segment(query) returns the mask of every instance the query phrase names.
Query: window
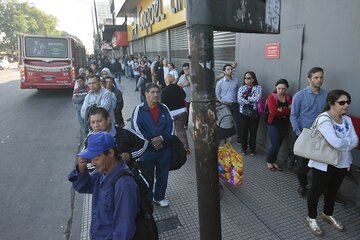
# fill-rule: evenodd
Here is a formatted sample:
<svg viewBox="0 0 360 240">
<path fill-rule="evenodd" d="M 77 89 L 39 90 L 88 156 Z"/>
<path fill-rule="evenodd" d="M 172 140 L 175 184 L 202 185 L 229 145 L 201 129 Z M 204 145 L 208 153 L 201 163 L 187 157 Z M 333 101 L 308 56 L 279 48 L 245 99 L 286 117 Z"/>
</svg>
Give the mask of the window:
<svg viewBox="0 0 360 240">
<path fill-rule="evenodd" d="M 25 56 L 27 57 L 44 58 L 68 58 L 68 40 L 64 38 L 54 38 L 34 37 L 25 37 Z"/>
</svg>

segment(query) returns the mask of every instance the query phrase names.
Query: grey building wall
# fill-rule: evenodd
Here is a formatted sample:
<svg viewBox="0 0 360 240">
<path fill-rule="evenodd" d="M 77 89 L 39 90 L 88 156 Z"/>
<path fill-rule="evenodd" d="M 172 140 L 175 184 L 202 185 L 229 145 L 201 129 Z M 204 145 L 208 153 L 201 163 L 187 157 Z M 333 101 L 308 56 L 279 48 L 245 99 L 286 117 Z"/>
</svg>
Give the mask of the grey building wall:
<svg viewBox="0 0 360 240">
<path fill-rule="evenodd" d="M 352 97 L 352 103 L 350 107 L 349 114 L 360 118 L 360 94 L 358 94 L 360 87 L 360 50 L 359 46 L 360 40 L 360 0 L 282 0 L 281 4 L 281 33 L 277 35 L 269 35 L 238 33 L 236 37 L 236 60 L 238 64 L 236 75 L 240 80 L 246 70 L 253 70 L 257 75 L 258 79 L 264 90 L 264 97 L 267 97 L 274 88 L 274 83 L 280 78 L 286 78 L 290 84 L 289 93 L 292 95 L 299 90 L 307 86 L 307 73 L 309 69 L 315 66 L 323 67 L 325 72 L 323 89 L 329 90 L 341 88 L 349 92 Z M 341 192 L 360 205 L 360 196 L 358 171 L 353 171 L 353 180 L 344 181 Z M 280 59 L 265 59 L 264 54 L 265 43 L 280 42 Z M 270 146 L 267 137 L 265 123 L 261 121 L 258 133 L 258 142 L 265 147 Z M 290 133 L 281 150 L 281 157 L 285 158 L 294 138 L 290 128 Z M 354 165 L 360 166 L 360 154 L 358 150 L 353 150 Z"/>
</svg>

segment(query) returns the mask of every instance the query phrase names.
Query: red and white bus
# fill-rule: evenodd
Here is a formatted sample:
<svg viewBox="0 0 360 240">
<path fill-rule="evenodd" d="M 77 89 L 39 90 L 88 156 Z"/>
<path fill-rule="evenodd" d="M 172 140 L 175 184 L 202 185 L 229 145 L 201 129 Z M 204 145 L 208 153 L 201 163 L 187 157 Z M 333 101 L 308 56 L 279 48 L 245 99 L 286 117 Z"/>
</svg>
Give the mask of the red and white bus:
<svg viewBox="0 0 360 240">
<path fill-rule="evenodd" d="M 19 66 L 21 79 L 20 84 L 21 89 L 48 89 L 73 88 L 76 75 L 78 74 L 78 69 L 86 66 L 86 54 L 84 46 L 73 38 L 69 37 L 38 36 L 30 35 L 23 35 L 19 37 L 19 54 L 20 52 Z"/>
</svg>

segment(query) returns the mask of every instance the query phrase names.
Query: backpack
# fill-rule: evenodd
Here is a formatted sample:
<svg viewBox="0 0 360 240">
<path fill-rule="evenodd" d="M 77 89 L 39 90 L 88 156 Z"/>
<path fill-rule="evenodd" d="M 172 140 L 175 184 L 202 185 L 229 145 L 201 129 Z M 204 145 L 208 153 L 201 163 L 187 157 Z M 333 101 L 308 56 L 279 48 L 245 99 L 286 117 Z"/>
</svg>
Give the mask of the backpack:
<svg viewBox="0 0 360 240">
<path fill-rule="evenodd" d="M 232 116 L 231 112 L 227 106 L 223 104 L 217 102 L 216 107 L 216 114 L 217 118 L 216 122 L 217 126 L 216 127 L 217 139 L 225 139 L 234 135 L 235 135 L 236 131 L 234 120 Z"/>
<path fill-rule="evenodd" d="M 133 177 L 138 186 L 140 191 L 140 210 L 136 218 L 136 229 L 135 234 L 133 240 L 145 240 L 143 239 L 152 240 L 158 240 L 158 231 L 156 223 L 153 216 L 153 207 L 152 203 L 147 200 L 146 197 L 147 194 L 150 190 L 149 186 L 149 182 L 147 181 L 146 170 L 141 162 L 135 161 L 130 161 L 128 165 L 130 165 L 129 168 L 121 171 L 112 179 L 111 184 L 114 192 L 115 183 L 123 176 L 128 175 Z M 143 168 L 143 170 L 140 169 Z"/>
<path fill-rule="evenodd" d="M 217 104 L 216 107 L 216 114 L 217 118 L 216 123 L 220 128 L 227 129 L 234 127 L 234 120 L 232 116 L 231 112 L 227 106 L 223 104 Z"/>
</svg>

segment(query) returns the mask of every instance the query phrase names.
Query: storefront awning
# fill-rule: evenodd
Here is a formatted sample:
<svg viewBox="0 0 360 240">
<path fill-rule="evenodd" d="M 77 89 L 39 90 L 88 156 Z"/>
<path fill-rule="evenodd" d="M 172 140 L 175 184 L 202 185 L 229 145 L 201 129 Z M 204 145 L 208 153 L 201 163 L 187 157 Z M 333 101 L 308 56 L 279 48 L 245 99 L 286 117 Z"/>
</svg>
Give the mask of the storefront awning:
<svg viewBox="0 0 360 240">
<path fill-rule="evenodd" d="M 136 8 L 138 4 L 139 4 L 141 0 L 126 0 L 125 2 L 118 13 L 117 12 L 117 17 L 126 17 L 130 14 L 132 9 Z"/>
</svg>

